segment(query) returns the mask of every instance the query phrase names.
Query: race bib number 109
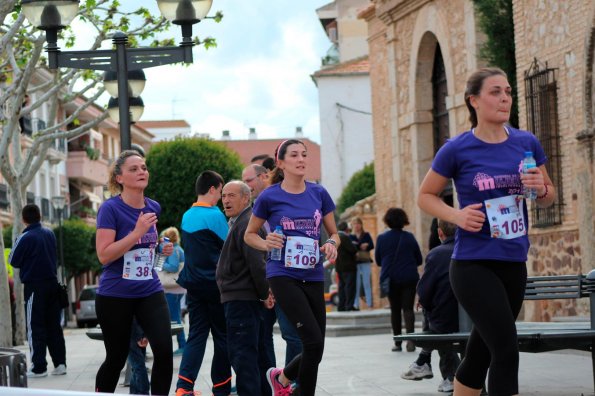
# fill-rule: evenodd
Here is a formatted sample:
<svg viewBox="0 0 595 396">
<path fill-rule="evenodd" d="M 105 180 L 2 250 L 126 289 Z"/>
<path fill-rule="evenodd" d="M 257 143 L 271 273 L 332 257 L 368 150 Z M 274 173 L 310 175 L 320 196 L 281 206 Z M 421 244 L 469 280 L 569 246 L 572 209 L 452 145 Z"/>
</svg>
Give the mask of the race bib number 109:
<svg viewBox="0 0 595 396">
<path fill-rule="evenodd" d="M 285 258 L 285 267 L 288 267 L 302 269 L 310 269 L 315 267 L 319 260 L 319 246 L 318 241 L 311 238 L 305 237 L 288 236 L 286 239 Z"/>
</svg>

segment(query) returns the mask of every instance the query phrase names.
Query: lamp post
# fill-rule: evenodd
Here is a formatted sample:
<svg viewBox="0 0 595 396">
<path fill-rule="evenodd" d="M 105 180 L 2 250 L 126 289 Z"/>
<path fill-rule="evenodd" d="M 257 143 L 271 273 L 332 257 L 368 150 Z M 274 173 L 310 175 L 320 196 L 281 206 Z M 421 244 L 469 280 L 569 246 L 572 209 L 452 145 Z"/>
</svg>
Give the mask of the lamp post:
<svg viewBox="0 0 595 396">
<path fill-rule="evenodd" d="M 48 62 L 49 69 L 64 67 L 79 69 L 100 70 L 106 72 L 105 78 L 107 82 L 106 87 L 117 101 L 121 146 L 123 150 L 130 149 L 131 145 L 130 123 L 131 124 L 130 97 L 137 99 L 144 86 L 144 72 L 140 78 L 138 72 L 145 68 L 181 62 L 193 63 L 192 48 L 194 44 L 192 38 L 192 25 L 201 21 L 209 12 L 213 0 L 157 0 L 157 4 L 163 16 L 173 23 L 181 26 L 183 39 L 178 47 L 142 48 L 127 48 L 128 36 L 120 31 L 113 35 L 114 50 L 76 51 L 61 51 L 57 45 L 58 31 L 71 23 L 78 13 L 79 0 L 22 0 L 22 9 L 26 17 L 33 26 L 46 31 Z M 113 84 L 115 72 L 117 84 Z M 113 85 L 117 85 L 117 91 L 112 89 Z"/>
<path fill-rule="evenodd" d="M 64 208 L 66 200 L 64 196 L 55 196 L 51 198 L 52 205 L 57 212 L 60 231 L 59 236 L 59 243 L 58 241 L 59 249 L 59 258 L 60 274 L 62 283 L 66 285 L 66 276 L 64 259 L 63 236 L 64 231 L 62 227 L 63 208 Z M 66 320 L 70 319 L 69 318 L 69 308 L 66 312 Z"/>
</svg>

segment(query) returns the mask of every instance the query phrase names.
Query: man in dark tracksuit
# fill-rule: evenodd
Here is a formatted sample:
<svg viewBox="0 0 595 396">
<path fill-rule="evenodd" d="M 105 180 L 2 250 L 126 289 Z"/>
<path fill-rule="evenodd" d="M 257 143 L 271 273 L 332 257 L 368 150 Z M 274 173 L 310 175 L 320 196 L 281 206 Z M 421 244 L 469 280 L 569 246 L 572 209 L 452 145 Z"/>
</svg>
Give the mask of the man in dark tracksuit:
<svg viewBox="0 0 595 396">
<path fill-rule="evenodd" d="M 205 352 L 208 335 L 212 334 L 214 346 L 214 353 L 211 366 L 212 392 L 214 396 L 229 396 L 231 388 L 231 366 L 228 358 L 226 325 L 223 307 L 215 276 L 217 265 L 223 244 L 228 232 L 228 225 L 224 215 L 216 205 L 220 198 L 224 182 L 218 173 L 211 171 L 203 171 L 197 179 L 195 187 L 198 197 L 193 205 L 183 216 L 181 227 L 181 237 L 185 252 L 185 265 L 179 276 L 178 284 L 187 290 L 187 299 L 189 318 L 189 333 L 187 343 L 184 349 L 177 382 L 176 396 L 194 395 L 193 389 Z"/>
<path fill-rule="evenodd" d="M 268 307 L 269 286 L 266 277 L 266 253 L 252 248 L 244 242 L 244 235 L 252 213 L 250 204 L 251 194 L 249 186 L 241 181 L 233 181 L 223 186 L 222 201 L 225 213 L 230 218 L 230 230 L 224 244 L 217 268 L 216 275 L 227 322 L 229 358 L 237 377 L 236 382 L 238 394 L 244 396 L 263 396 L 271 393 L 266 377 L 266 371 L 276 363 L 268 357 L 265 348 L 265 328 L 264 315 L 266 309 L 273 309 L 272 302 Z M 262 227 L 259 233 L 264 239 L 267 233 Z"/>
<path fill-rule="evenodd" d="M 31 377 L 42 377 L 47 375 L 46 346 L 49 351 L 55 368 L 52 372 L 53 376 L 66 374 L 66 354 L 64 337 L 60 323 L 61 317 L 61 310 L 59 298 L 60 287 L 57 278 L 56 240 L 53 231 L 41 226 L 41 214 L 38 206 L 31 204 L 25 206 L 22 211 L 22 219 L 26 227 L 24 231 L 16 240 L 9 257 L 10 264 L 14 267 L 20 269 L 19 275 L 24 287 L 25 308 L 27 325 L 27 334 L 31 357 L 32 365 L 27 375 Z"/>
<path fill-rule="evenodd" d="M 339 278 L 338 292 L 339 300 L 338 311 L 349 311 L 353 310 L 353 306 L 356 294 L 356 274 L 357 268 L 356 253 L 358 249 L 352 242 L 347 232 L 349 226 L 343 221 L 338 224 L 338 232 L 341 242 L 338 251 L 338 256 L 335 264 L 335 268 Z"/>
</svg>

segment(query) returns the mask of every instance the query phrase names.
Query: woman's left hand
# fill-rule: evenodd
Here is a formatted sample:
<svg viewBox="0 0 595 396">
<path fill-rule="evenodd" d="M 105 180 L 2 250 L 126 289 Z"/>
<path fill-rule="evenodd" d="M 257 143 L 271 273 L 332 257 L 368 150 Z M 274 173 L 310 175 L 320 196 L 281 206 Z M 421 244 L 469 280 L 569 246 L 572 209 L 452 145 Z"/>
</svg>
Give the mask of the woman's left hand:
<svg viewBox="0 0 595 396">
<path fill-rule="evenodd" d="M 173 253 L 174 248 L 173 243 L 169 242 L 163 242 L 162 240 L 161 249 L 161 253 L 166 256 L 171 256 Z"/>
<path fill-rule="evenodd" d="M 333 264 L 337 257 L 337 249 L 335 245 L 327 242 L 321 246 L 320 251 L 325 254 L 326 258 Z"/>
<path fill-rule="evenodd" d="M 521 173 L 520 177 L 522 183 L 524 187 L 536 190 L 538 195 L 543 195 L 545 188 L 545 183 L 544 176 L 540 168 L 535 167 L 527 170 L 528 173 Z"/>
</svg>

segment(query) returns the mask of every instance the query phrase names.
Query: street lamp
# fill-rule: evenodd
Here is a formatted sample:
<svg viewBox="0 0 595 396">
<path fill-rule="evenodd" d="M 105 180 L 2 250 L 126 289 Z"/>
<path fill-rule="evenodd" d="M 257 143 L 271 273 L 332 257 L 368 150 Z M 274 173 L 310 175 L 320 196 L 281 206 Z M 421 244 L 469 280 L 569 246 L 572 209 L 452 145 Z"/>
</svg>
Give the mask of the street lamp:
<svg viewBox="0 0 595 396">
<path fill-rule="evenodd" d="M 151 67 L 181 62 L 193 63 L 192 48 L 194 44 L 192 38 L 192 25 L 201 21 L 209 12 L 213 0 L 157 0 L 157 4 L 163 16 L 173 23 L 181 26 L 183 39 L 178 47 L 144 48 L 127 48 L 128 36 L 120 31 L 113 34 L 113 42 L 116 48 L 111 50 L 77 51 L 61 51 L 57 45 L 58 31 L 71 23 L 78 13 L 79 0 L 21 0 L 23 12 L 32 25 L 46 31 L 46 35 L 49 69 L 61 67 L 94 70 L 116 73 L 117 92 L 106 86 L 118 100 L 121 146 L 123 150 L 130 149 L 131 145 L 129 99 L 135 97 L 136 93 L 140 94 L 135 83 L 129 83 L 129 73 Z M 131 76 L 131 81 L 139 81 Z M 110 79 L 107 85 L 113 85 Z"/>
</svg>

